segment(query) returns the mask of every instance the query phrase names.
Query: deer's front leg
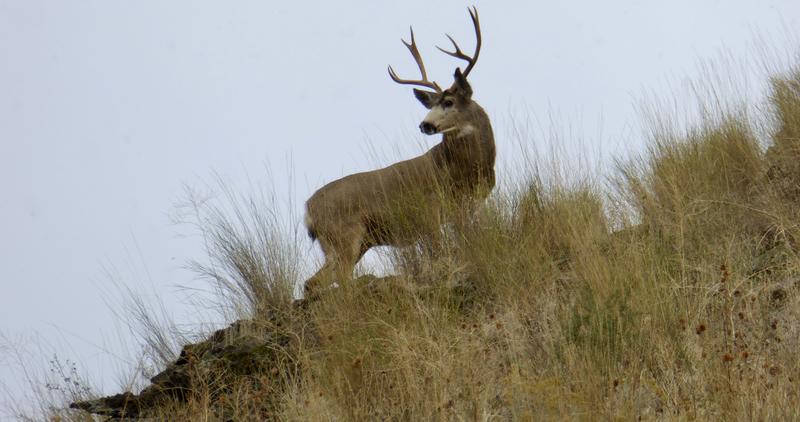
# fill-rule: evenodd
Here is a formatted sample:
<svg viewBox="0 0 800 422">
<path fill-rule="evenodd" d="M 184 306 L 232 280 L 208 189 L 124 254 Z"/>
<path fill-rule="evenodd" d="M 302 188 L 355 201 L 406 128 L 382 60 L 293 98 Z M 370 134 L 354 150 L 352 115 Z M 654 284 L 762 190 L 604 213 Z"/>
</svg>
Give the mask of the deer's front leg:
<svg viewBox="0 0 800 422">
<path fill-rule="evenodd" d="M 352 279 L 353 271 L 356 264 L 367 250 L 368 246 L 365 241 L 366 229 L 361 225 L 354 225 L 337 233 L 336 239 L 320 238 L 319 241 L 325 255 L 325 263 L 305 284 L 306 293 L 314 294 L 336 282 L 341 284 Z"/>
</svg>

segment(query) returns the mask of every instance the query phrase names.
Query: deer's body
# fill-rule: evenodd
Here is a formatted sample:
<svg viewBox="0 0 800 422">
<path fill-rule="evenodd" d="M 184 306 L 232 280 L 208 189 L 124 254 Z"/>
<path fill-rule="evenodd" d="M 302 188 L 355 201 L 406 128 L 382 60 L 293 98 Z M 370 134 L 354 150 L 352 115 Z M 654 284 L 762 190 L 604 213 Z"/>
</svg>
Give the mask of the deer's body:
<svg viewBox="0 0 800 422">
<path fill-rule="evenodd" d="M 495 183 L 495 146 L 491 124 L 485 111 L 471 99 L 472 90 L 465 78 L 475 61 L 480 45 L 480 37 L 477 14 L 472 14 L 478 36 L 478 45 L 474 57 L 464 56 L 456 45 L 456 53 L 447 53 L 471 62 L 464 74 L 457 68 L 453 85 L 443 92 L 434 82 L 428 82 L 412 36 L 412 43 L 407 45 L 417 61 L 423 76 L 422 81 L 409 81 L 398 79 L 390 67 L 390 73 L 395 82 L 427 86 L 437 92 L 414 90 L 415 96 L 431 111 L 419 127 L 426 134 L 442 133 L 442 141 L 424 154 L 380 169 L 350 175 L 327 184 L 314 193 L 306 204 L 306 225 L 312 238 L 318 240 L 325 255 L 326 263 L 306 284 L 306 290 L 313 291 L 320 282 L 351 279 L 354 266 L 366 251 L 375 246 L 408 246 L 426 236 L 436 236 L 443 222 L 463 218 L 488 196 Z"/>
</svg>

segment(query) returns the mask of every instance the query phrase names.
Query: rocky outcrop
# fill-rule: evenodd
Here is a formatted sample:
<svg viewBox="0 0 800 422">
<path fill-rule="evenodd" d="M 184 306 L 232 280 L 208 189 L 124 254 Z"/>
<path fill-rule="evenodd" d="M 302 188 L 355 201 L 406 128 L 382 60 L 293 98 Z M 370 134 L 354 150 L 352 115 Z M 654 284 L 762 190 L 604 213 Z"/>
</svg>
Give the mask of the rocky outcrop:
<svg viewBox="0 0 800 422">
<path fill-rule="evenodd" d="M 150 410 L 170 401 L 186 402 L 200 384 L 217 395 L 224 395 L 227 388 L 243 377 L 259 374 L 257 382 L 267 391 L 273 391 L 285 382 L 288 368 L 297 368 L 289 362 L 294 358 L 293 339 L 285 328 L 286 319 L 274 316 L 263 321 L 241 320 L 213 333 L 209 338 L 201 342 L 184 346 L 177 360 L 151 379 L 152 384 L 137 394 L 129 392 L 69 404 L 71 408 L 84 410 L 90 413 L 118 418 L 134 418 L 147 416 Z M 262 385 L 270 382 L 274 385 Z"/>
</svg>

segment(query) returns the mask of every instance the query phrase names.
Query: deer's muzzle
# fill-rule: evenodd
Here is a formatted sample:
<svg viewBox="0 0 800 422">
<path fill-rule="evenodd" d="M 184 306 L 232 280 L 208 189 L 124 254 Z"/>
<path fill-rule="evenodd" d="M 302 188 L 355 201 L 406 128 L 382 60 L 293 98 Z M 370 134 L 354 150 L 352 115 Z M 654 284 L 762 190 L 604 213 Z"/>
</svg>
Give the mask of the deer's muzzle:
<svg viewBox="0 0 800 422">
<path fill-rule="evenodd" d="M 425 134 L 430 135 L 435 134 L 437 131 L 436 127 L 431 123 L 423 121 L 419 126 L 421 131 Z"/>
</svg>

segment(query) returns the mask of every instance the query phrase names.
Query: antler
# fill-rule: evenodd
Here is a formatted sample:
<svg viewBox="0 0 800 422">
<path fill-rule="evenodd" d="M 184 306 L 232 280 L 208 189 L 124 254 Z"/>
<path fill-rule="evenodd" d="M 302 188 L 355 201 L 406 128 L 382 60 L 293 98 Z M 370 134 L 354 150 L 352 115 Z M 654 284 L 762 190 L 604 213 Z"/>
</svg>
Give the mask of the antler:
<svg viewBox="0 0 800 422">
<path fill-rule="evenodd" d="M 411 28 L 411 42 L 409 43 L 401 39 L 404 45 L 408 48 L 415 60 L 419 68 L 422 78 L 421 80 L 408 80 L 399 78 L 391 66 L 388 67 L 388 71 L 390 76 L 396 83 L 401 84 L 416 85 L 426 87 L 434 90 L 438 93 L 442 93 L 442 90 L 436 82 L 432 82 L 428 80 L 423 61 L 415 43 L 413 28 Z"/>
<path fill-rule="evenodd" d="M 467 61 L 469 63 L 462 75 L 466 78 L 474 66 L 478 58 L 481 47 L 481 33 L 477 9 L 474 5 L 469 11 L 474 27 L 477 41 L 474 56 L 469 56 L 463 53 L 453 38 L 448 33 L 446 35 L 453 45 L 455 49 L 453 52 L 445 50 L 437 46 L 440 51 L 453 57 Z"/>
</svg>

